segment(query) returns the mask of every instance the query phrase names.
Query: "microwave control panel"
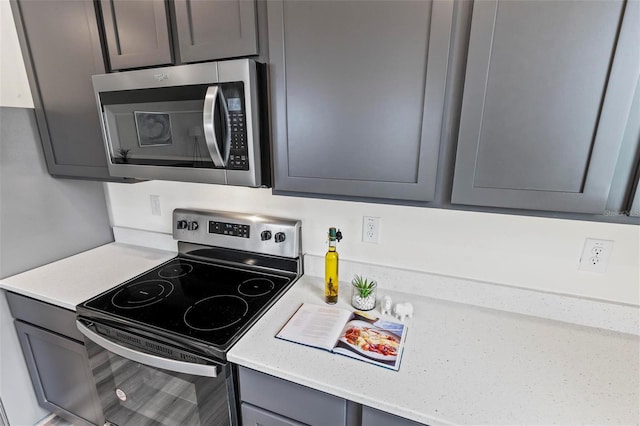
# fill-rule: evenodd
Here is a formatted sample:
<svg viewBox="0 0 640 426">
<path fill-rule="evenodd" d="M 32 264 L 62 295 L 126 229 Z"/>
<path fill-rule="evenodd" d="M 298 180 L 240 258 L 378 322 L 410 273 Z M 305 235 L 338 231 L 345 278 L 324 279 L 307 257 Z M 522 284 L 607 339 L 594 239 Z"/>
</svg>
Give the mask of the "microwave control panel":
<svg viewBox="0 0 640 426">
<path fill-rule="evenodd" d="M 249 165 L 245 119 L 245 115 L 241 112 L 235 112 L 229 111 L 230 118 L 231 138 L 230 154 L 227 168 L 233 170 L 249 170 Z"/>
<path fill-rule="evenodd" d="M 244 100 L 244 88 L 242 82 L 236 82 L 232 83 L 224 83 L 223 90 L 227 105 L 227 110 L 229 114 L 230 136 L 230 147 L 229 158 L 227 164 L 227 169 L 234 170 L 249 170 L 249 163 L 247 141 L 246 113 L 246 108 Z"/>
</svg>

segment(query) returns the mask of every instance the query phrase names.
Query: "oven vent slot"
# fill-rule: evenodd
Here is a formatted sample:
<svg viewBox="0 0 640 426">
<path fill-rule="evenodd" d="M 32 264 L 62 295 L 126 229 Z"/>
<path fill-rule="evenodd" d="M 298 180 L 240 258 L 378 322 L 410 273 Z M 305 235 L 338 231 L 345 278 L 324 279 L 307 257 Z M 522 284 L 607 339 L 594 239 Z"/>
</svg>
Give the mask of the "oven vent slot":
<svg viewBox="0 0 640 426">
<path fill-rule="evenodd" d="M 147 348 L 151 349 L 157 353 L 159 352 L 162 353 L 175 357 L 174 351 L 171 349 L 164 346 L 160 345 L 147 341 L 143 342 Z"/>
<path fill-rule="evenodd" d="M 180 359 L 187 362 L 197 363 L 199 362 L 197 358 L 191 355 L 184 353 L 180 353 Z"/>
<path fill-rule="evenodd" d="M 137 338 L 133 336 L 119 332 L 116 331 L 116 337 L 124 341 L 126 341 L 139 346 L 141 343 L 140 339 Z"/>
</svg>

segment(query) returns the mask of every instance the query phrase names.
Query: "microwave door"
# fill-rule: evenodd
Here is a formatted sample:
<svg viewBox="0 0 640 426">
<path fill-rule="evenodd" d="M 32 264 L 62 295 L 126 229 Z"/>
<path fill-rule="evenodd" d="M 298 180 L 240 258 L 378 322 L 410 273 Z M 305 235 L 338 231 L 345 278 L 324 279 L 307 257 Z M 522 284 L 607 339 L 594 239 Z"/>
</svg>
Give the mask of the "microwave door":
<svg viewBox="0 0 640 426">
<path fill-rule="evenodd" d="M 231 134 L 229 113 L 224 96 L 219 86 L 210 86 L 207 90 L 205 97 L 203 113 L 203 124 L 205 140 L 206 145 L 214 164 L 218 168 L 222 168 L 226 167 L 230 146 L 230 134 Z"/>
</svg>

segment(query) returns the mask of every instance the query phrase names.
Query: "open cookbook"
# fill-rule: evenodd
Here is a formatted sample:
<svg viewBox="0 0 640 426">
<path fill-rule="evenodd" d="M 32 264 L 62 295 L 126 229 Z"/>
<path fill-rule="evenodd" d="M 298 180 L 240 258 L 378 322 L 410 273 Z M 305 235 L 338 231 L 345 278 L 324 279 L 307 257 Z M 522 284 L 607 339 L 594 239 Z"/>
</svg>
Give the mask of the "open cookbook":
<svg viewBox="0 0 640 426">
<path fill-rule="evenodd" d="M 278 338 L 326 350 L 394 370 L 399 369 L 407 328 L 401 323 L 386 321 L 372 316 L 368 313 L 312 304 L 302 304 L 294 314 L 276 335 Z"/>
</svg>

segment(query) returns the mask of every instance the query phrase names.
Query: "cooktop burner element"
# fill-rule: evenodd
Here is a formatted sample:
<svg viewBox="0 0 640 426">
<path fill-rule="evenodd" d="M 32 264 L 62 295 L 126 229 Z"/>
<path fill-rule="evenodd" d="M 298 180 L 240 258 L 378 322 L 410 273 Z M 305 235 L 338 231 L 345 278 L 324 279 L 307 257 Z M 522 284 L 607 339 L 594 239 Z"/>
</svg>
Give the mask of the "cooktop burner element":
<svg viewBox="0 0 640 426">
<path fill-rule="evenodd" d="M 164 280 L 144 280 L 146 281 L 134 282 L 124 287 L 113 295 L 111 301 L 114 306 L 124 309 L 133 309 L 140 308 L 151 305 L 160 301 L 171 294 L 174 290 L 174 286 L 171 282 Z"/>
<path fill-rule="evenodd" d="M 159 272 L 158 270 L 158 275 L 163 278 L 176 278 L 184 276 L 188 274 L 193 270 L 193 266 L 189 264 L 172 263 L 162 268 Z"/>
<path fill-rule="evenodd" d="M 269 293 L 274 289 L 275 285 L 271 280 L 264 278 L 255 278 L 242 282 L 238 287 L 238 292 L 245 296 L 254 297 L 261 296 L 265 295 Z"/>
<path fill-rule="evenodd" d="M 241 297 L 228 295 L 230 296 L 213 296 L 199 301 L 188 308 L 184 315 L 184 322 L 191 328 L 202 331 L 210 331 L 219 330 L 228 327 L 237 323 L 247 314 L 249 307 L 247 303 Z"/>
</svg>

